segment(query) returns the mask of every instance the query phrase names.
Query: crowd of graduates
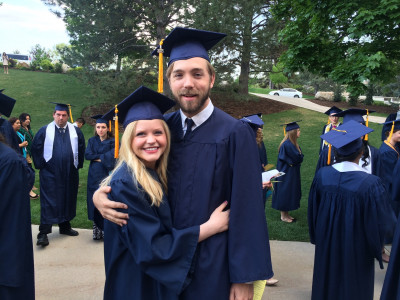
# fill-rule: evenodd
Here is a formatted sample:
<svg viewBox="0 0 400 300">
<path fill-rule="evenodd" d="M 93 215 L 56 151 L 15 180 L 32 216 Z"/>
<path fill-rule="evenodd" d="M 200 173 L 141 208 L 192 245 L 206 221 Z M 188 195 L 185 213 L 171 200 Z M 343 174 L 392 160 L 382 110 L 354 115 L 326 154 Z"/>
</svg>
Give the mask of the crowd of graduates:
<svg viewBox="0 0 400 300">
<path fill-rule="evenodd" d="M 0 299 L 34 299 L 34 275 L 30 207 L 29 198 L 37 198 L 32 190 L 35 176 L 31 163 L 39 170 L 41 214 L 37 246 L 47 247 L 53 224 L 58 224 L 60 234 L 77 237 L 78 233 L 69 222 L 75 217 L 79 176 L 85 157 L 90 163 L 87 188 L 88 218 L 93 221 L 93 240 L 104 240 L 104 250 L 106 279 L 103 299 L 253 299 L 253 282 L 274 283 L 267 228 L 264 212 L 267 197 L 272 194 L 272 208 L 280 211 L 282 223 L 296 223 L 289 212 L 299 208 L 302 193 L 300 171 L 304 156 L 298 142 L 300 135 L 300 120 L 284 124 L 284 138 L 280 144 L 276 166 L 280 179 L 261 182 L 261 175 L 268 163 L 262 132 L 263 124 L 260 114 L 250 115 L 237 120 L 215 107 L 208 96 L 216 78 L 207 53 L 225 34 L 176 27 L 163 42 L 163 51 L 155 51 L 170 58 L 167 74 L 173 94 L 180 106 L 180 110 L 164 115 L 176 102 L 143 86 L 138 89 L 104 115 L 96 115 L 94 135 L 87 143 L 78 125 L 69 123 L 70 106 L 54 102 L 53 122 L 42 127 L 34 136 L 29 127 L 22 135 L 16 124 L 17 119 L 0 119 L 0 186 L 5 200 L 0 204 L 0 238 L 7 237 L 8 243 L 0 245 Z M 383 125 L 381 146 L 379 150 L 368 144 L 368 136 L 373 130 L 368 127 L 368 118 L 371 111 L 352 108 L 344 111 L 332 106 L 326 113 L 330 118 L 322 131 L 319 158 L 308 201 L 308 223 L 311 243 L 315 244 L 315 254 L 312 299 L 373 299 L 375 258 L 383 269 L 383 262 L 389 262 L 381 299 L 400 299 L 399 283 L 400 227 L 398 222 L 400 193 L 400 114 L 391 114 Z M 0 114 L 10 117 L 15 101 L 0 91 Z M 120 144 L 117 124 L 114 137 L 109 123 L 114 118 L 121 122 L 124 130 Z M 385 251 L 386 244 L 393 244 L 390 256 Z M 26 123 L 29 114 L 22 114 L 18 120 Z"/>
</svg>

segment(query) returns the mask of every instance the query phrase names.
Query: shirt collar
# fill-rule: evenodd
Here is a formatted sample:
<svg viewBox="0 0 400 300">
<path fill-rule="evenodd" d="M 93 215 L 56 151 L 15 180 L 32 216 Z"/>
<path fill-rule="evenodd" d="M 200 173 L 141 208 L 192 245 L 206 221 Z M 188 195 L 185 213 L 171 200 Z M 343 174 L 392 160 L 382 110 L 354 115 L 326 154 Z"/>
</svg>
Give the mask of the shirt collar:
<svg viewBox="0 0 400 300">
<path fill-rule="evenodd" d="M 337 171 L 342 172 L 360 171 L 368 173 L 367 170 L 366 170 L 357 164 L 347 161 L 342 161 L 344 162 L 336 163 L 335 164 L 331 166 L 337 170 Z"/>
<path fill-rule="evenodd" d="M 194 124 L 193 123 L 192 130 L 193 130 L 205 122 L 211 115 L 214 109 L 214 107 L 210 99 L 209 103 L 206 108 L 191 118 L 193 120 Z M 182 111 L 181 109 L 180 112 L 182 124 L 182 128 L 185 129 L 186 129 L 186 122 L 185 122 L 187 118 Z"/>
</svg>

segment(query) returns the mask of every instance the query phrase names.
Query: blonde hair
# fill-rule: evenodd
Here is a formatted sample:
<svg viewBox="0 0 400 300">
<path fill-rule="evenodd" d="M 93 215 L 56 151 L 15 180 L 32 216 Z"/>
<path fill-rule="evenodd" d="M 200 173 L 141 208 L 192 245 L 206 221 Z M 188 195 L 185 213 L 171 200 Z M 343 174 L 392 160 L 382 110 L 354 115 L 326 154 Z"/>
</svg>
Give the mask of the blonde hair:
<svg viewBox="0 0 400 300">
<path fill-rule="evenodd" d="M 281 142 L 278 148 L 278 152 L 279 151 L 283 143 L 287 140 L 289 140 L 298 150 L 301 154 L 301 152 L 300 148 L 297 142 L 298 137 L 297 134 L 299 129 L 300 128 L 288 131 L 287 131 L 285 136 Z"/>
<path fill-rule="evenodd" d="M 263 133 L 262 128 L 258 128 L 256 134 L 256 142 L 259 147 L 261 147 L 261 143 L 263 142 Z"/>
<path fill-rule="evenodd" d="M 167 140 L 167 145 L 165 150 L 157 162 L 155 170 L 159 177 L 160 181 L 155 180 L 147 170 L 144 164 L 132 150 L 132 142 L 134 138 L 138 121 L 134 121 L 127 126 L 121 140 L 121 146 L 119 154 L 119 158 L 116 166 L 110 175 L 102 181 L 101 186 L 109 186 L 112 178 L 121 166 L 125 163 L 131 173 L 132 178 L 136 185 L 140 184 L 142 188 L 148 195 L 151 201 L 151 205 L 160 206 L 165 191 L 167 191 L 167 169 L 168 157 L 170 149 L 170 132 L 165 121 L 161 120 L 163 128 L 165 132 Z"/>
</svg>

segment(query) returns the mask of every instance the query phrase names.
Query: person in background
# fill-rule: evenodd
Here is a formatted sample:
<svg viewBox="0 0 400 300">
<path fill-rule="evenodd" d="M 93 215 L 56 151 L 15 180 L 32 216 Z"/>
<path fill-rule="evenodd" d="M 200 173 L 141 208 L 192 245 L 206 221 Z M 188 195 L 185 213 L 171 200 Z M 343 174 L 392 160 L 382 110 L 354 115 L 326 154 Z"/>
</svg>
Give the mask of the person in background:
<svg viewBox="0 0 400 300">
<path fill-rule="evenodd" d="M 15 117 L 12 117 L 8 119 L 8 120 L 12 126 L 17 135 L 19 139 L 20 144 L 19 142 L 20 153 L 25 159 L 26 157 L 26 146 L 29 144 L 27 143 L 29 142 L 25 141 L 25 137 L 20 133 L 18 132 L 21 127 L 21 124 L 19 119 Z"/>
<path fill-rule="evenodd" d="M 52 233 L 52 224 L 58 224 L 60 234 L 72 236 L 77 236 L 79 233 L 71 228 L 70 221 L 76 216 L 76 209 L 79 180 L 79 169 L 83 167 L 85 148 L 85 140 L 81 130 L 68 122 L 69 114 L 67 105 L 60 103 L 55 103 L 56 105 L 53 114 L 54 121 L 47 125 L 39 129 L 33 141 L 32 148 L 32 154 L 35 167 L 40 170 L 41 218 L 40 220 L 39 233 L 37 237 L 37 245 L 42 247 L 49 245 L 47 234 Z"/>
<path fill-rule="evenodd" d="M 4 52 L 3 51 L 2 58 L 3 66 L 4 70 L 4 74 L 9 74 L 8 71 L 9 59 L 6 53 Z"/>
<path fill-rule="evenodd" d="M 261 166 L 261 172 L 264 172 L 264 167 L 268 164 L 267 155 L 265 147 L 263 140 L 263 127 L 264 123 L 261 117 L 261 113 L 257 113 L 259 114 L 248 115 L 241 118 L 240 120 L 249 124 L 254 132 L 259 151 L 260 160 Z M 264 210 L 265 206 L 267 197 L 267 191 L 272 188 L 272 184 L 269 180 L 268 182 L 263 182 L 263 188 Z M 279 280 L 273 277 L 267 279 L 262 281 L 268 286 L 273 286 L 277 284 Z M 256 289 L 258 282 L 254 283 Z"/>
<path fill-rule="evenodd" d="M 328 115 L 328 121 L 326 125 L 324 125 L 322 132 L 322 134 L 324 134 L 328 132 L 334 128 L 336 128 L 342 124 L 339 121 L 339 117 L 336 116 L 336 114 L 343 111 L 335 106 L 332 106 L 331 108 L 327 110 L 324 114 Z M 324 147 L 328 146 L 328 144 L 325 140 L 324 142 L 321 138 L 320 148 L 319 152 L 321 152 L 324 148 Z"/>
<path fill-rule="evenodd" d="M 31 118 L 30 114 L 26 113 L 21 113 L 19 116 L 19 120 L 21 125 L 19 131 L 18 129 L 18 133 L 24 137 L 24 139 L 27 143 L 27 145 L 25 149 L 26 151 L 26 159 L 29 166 L 34 170 L 32 166 L 33 161 L 32 160 L 32 152 L 31 152 L 33 140 L 34 138 L 34 134 L 31 128 Z M 30 191 L 30 196 L 33 200 L 34 199 L 38 198 L 38 196 L 34 191 L 38 190 L 37 189 L 34 185 L 33 188 L 31 192 Z"/>
<path fill-rule="evenodd" d="M 35 300 L 34 273 L 34 264 L 31 225 L 31 216 L 29 194 L 34 182 L 34 174 L 28 166 L 25 159 L 6 144 L 4 136 L 0 132 L 0 188 L 1 192 L 0 211 L 0 253 L 0 298 L 3 300 L 13 300 L 18 299 Z M 6 114 L 11 113 L 15 100 L 9 97 L 3 99 L 0 94 L 0 112 Z"/>
<path fill-rule="evenodd" d="M 165 116 L 168 125 L 171 132 L 171 149 L 168 167 L 168 201 L 172 210 L 173 226 L 178 229 L 199 225 L 207 221 L 212 212 L 224 202 L 228 201 L 230 208 L 229 230 L 208 239 L 199 244 L 192 280 L 180 296 L 180 299 L 247 299 L 251 299 L 253 295 L 253 281 L 266 279 L 273 276 L 271 261 L 267 226 L 263 209 L 262 184 L 257 146 L 251 129 L 241 121 L 237 120 L 215 107 L 210 98 L 210 91 L 214 84 L 216 75 L 207 52 L 226 35 L 220 33 L 177 27 L 163 41 L 164 56 L 169 57 L 167 76 L 171 90 L 181 109 Z M 108 189 L 104 188 L 94 194 L 94 203 L 104 217 L 120 224 L 124 224 L 128 216 L 113 209 L 127 206 L 108 200 L 106 193 Z"/>
<path fill-rule="evenodd" d="M 75 126 L 79 128 L 80 129 L 86 124 L 85 120 L 83 118 L 79 118 L 72 124 Z"/>
<path fill-rule="evenodd" d="M 118 162 L 113 172 L 102 182 L 102 186 L 111 186 L 111 198 L 127 204 L 126 211 L 130 217 L 126 226 L 121 227 L 106 220 L 105 227 L 104 253 L 105 257 L 106 281 L 104 291 L 104 299 L 144 299 L 148 300 L 177 299 L 182 291 L 191 281 L 193 263 L 198 243 L 211 236 L 227 230 L 229 218 L 229 211 L 223 212 L 226 202 L 214 211 L 209 220 L 203 224 L 182 229 L 173 229 L 170 207 L 166 198 L 167 192 L 167 166 L 170 147 L 170 133 L 163 117 L 163 113 L 175 105 L 173 101 L 163 95 L 142 86 L 118 104 L 118 120 L 123 123 L 124 128 Z M 112 109 L 109 115 L 115 115 Z"/>
<path fill-rule="evenodd" d="M 391 251 L 391 256 L 387 271 L 385 277 L 381 294 L 380 300 L 400 300 L 400 267 L 399 269 L 400 263 L 400 222 L 397 222 L 396 230 L 394 236 Z M 400 177 L 396 177 L 398 182 Z M 396 164 L 399 165 L 399 162 Z"/>
<path fill-rule="evenodd" d="M 394 178 L 393 175 L 393 171 L 399 158 L 400 150 L 396 146 L 400 141 L 400 120 L 393 120 L 395 121 L 390 121 L 383 124 L 386 129 L 385 133 L 386 139 L 381 145 L 380 149 L 381 162 L 382 168 L 382 172 L 381 177 L 387 189 L 389 194 L 392 195 L 392 182 Z M 392 201 L 390 202 L 397 217 L 400 211 L 400 206 L 398 201 Z"/>
<path fill-rule="evenodd" d="M 104 178 L 108 176 L 110 171 L 114 168 L 115 161 L 114 156 L 115 141 L 111 132 L 108 127 L 108 121 L 101 116 L 103 115 L 96 115 L 91 117 L 96 120 L 94 136 L 89 139 L 85 153 L 85 159 L 90 160 L 90 164 L 88 173 L 87 192 L 87 207 L 89 220 L 93 221 L 93 240 L 101 240 L 103 237 L 103 218 L 93 204 L 93 193 L 98 189 L 101 182 Z"/>
<path fill-rule="evenodd" d="M 387 193 L 381 179 L 377 176 L 368 173 L 358 165 L 365 149 L 361 138 L 373 130 L 355 121 L 349 121 L 337 129 L 320 136 L 332 145 L 336 159 L 336 163 L 318 170 L 310 189 L 308 204 L 308 219 L 310 240 L 315 246 L 315 252 L 312 294 L 312 299 L 334 300 L 339 299 L 373 299 L 375 258 L 379 261 L 379 265 L 383 270 L 382 255 L 382 249 L 385 237 L 395 222 L 395 218 L 390 206 Z"/>
<path fill-rule="evenodd" d="M 386 123 L 390 121 L 400 120 L 400 104 L 399 106 L 399 110 L 395 113 L 393 113 L 389 114 L 385 121 L 385 123 Z M 383 143 L 386 140 L 387 136 L 386 137 L 386 132 L 391 130 L 391 125 L 388 123 L 390 125 L 384 125 L 382 128 L 381 139 Z M 397 146 L 400 150 L 399 144 Z"/>
<path fill-rule="evenodd" d="M 10 117 L 12 111 L 15 104 L 16 100 L 4 94 L 3 93 L 4 89 L 0 89 L 0 108 L 1 106 L 0 115 L 0 132 L 3 136 L 7 145 L 14 149 L 18 153 L 20 153 L 19 143 L 18 141 L 18 137 L 9 121 L 1 116 L 3 115 L 7 117 Z"/>
<path fill-rule="evenodd" d="M 300 207 L 301 191 L 301 182 L 300 169 L 304 156 L 297 141 L 300 136 L 300 126 L 295 122 L 284 124 L 285 128 L 285 136 L 278 149 L 279 153 L 278 152 L 277 170 L 286 174 L 281 176 L 279 182 L 274 184 L 274 191 L 272 197 L 272 208 L 281 211 L 281 221 L 288 223 L 292 223 L 296 221 L 295 217 L 290 216 L 289 211 L 295 210 Z"/>
</svg>

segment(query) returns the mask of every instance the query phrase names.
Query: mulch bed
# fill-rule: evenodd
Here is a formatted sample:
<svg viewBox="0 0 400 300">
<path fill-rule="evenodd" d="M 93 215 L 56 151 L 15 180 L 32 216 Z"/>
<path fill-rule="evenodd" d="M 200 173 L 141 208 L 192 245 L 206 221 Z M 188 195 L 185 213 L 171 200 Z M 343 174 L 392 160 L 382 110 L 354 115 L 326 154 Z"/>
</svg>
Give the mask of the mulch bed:
<svg viewBox="0 0 400 300">
<path fill-rule="evenodd" d="M 261 113 L 264 115 L 290 110 L 297 108 L 296 106 L 291 105 L 265 98 L 259 98 L 259 100 L 239 101 L 230 101 L 225 99 L 219 95 L 212 95 L 212 101 L 215 106 L 226 112 L 235 118 L 239 118 L 243 116 L 257 113 Z M 110 104 L 97 104 L 97 105 L 85 108 L 82 114 L 82 116 L 89 125 L 94 125 L 95 121 L 89 117 L 98 114 L 103 114 L 110 109 Z M 388 114 L 397 112 L 397 107 L 388 106 L 366 105 L 362 103 L 358 103 L 356 108 L 374 110 L 379 113 Z M 344 110 L 351 107 L 354 107 L 345 102 L 336 103 L 336 102 L 311 99 L 306 99 L 314 103 L 325 106 L 330 107 L 334 105 Z"/>
<path fill-rule="evenodd" d="M 390 106 L 384 105 L 386 106 L 376 105 L 366 105 L 362 103 L 357 103 L 356 107 L 350 105 L 346 102 L 335 102 L 322 100 L 310 99 L 306 99 L 314 103 L 321 105 L 330 107 L 332 106 L 336 106 L 343 110 L 353 107 L 354 108 L 373 110 L 379 113 L 385 114 L 390 115 L 388 114 L 394 113 L 398 111 L 398 107 L 396 106 Z"/>
</svg>

